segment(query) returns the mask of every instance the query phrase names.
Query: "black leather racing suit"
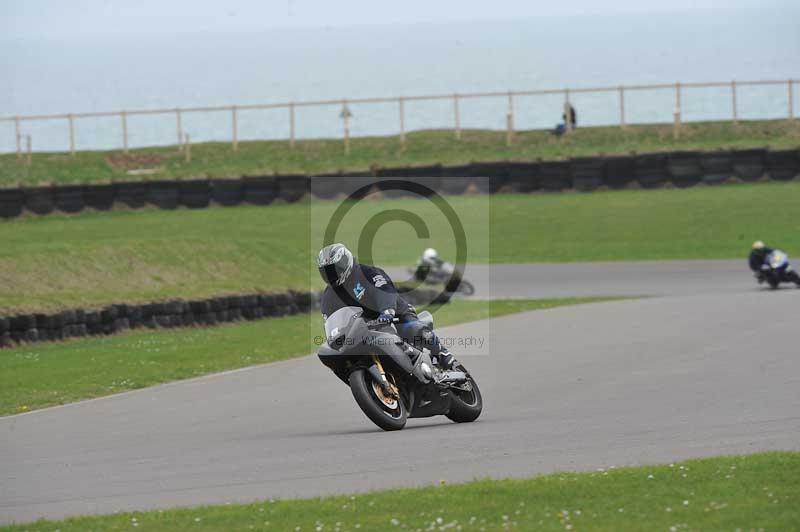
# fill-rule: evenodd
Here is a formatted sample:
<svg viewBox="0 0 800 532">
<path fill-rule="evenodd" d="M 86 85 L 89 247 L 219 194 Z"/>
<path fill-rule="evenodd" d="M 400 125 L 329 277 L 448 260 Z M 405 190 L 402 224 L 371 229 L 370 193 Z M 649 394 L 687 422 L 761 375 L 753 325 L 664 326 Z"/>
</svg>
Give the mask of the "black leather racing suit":
<svg viewBox="0 0 800 532">
<path fill-rule="evenodd" d="M 749 256 L 749 266 L 752 271 L 759 273 L 763 264 L 765 263 L 767 256 L 773 252 L 773 249 L 768 247 L 764 247 L 760 249 L 756 249 L 752 250 Z"/>
</svg>

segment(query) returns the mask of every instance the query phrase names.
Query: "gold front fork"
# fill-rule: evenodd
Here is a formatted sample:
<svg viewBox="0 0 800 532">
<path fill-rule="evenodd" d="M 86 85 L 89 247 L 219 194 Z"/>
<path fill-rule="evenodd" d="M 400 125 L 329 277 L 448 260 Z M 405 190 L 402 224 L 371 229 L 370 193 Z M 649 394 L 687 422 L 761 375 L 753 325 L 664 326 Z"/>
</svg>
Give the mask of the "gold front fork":
<svg viewBox="0 0 800 532">
<path fill-rule="evenodd" d="M 386 380 L 385 371 L 380 360 L 379 356 L 373 353 L 371 356 L 379 371 L 384 381 L 388 382 L 390 388 L 395 397 L 399 397 L 399 391 L 395 384 L 391 382 Z"/>
<path fill-rule="evenodd" d="M 381 375 L 385 378 L 385 370 L 384 370 L 379 357 L 375 354 L 372 354 L 371 356 L 379 371 Z"/>
</svg>

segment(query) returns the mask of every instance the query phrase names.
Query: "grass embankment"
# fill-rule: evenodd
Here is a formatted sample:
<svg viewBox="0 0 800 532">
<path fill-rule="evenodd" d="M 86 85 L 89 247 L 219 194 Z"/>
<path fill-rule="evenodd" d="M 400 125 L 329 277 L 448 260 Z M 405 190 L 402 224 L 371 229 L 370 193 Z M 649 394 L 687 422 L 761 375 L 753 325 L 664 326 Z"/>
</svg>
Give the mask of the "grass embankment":
<svg viewBox="0 0 800 532">
<path fill-rule="evenodd" d="M 98 396 L 108 395 L 160 383 L 305 355 L 316 350 L 312 338 L 321 333 L 321 320 L 316 313 L 232 324 L 213 328 L 132 331 L 117 336 L 71 340 L 59 343 L 35 344 L 0 351 L 0 415 L 7 415 Z M 608 300 L 612 298 L 566 298 L 562 299 L 470 301 L 458 300 L 434 309 L 437 329 L 444 326 L 490 318 L 523 311 Z"/>
<path fill-rule="evenodd" d="M 340 169 L 365 170 L 373 165 L 386 166 L 431 164 L 457 164 L 480 160 L 547 159 L 584 155 L 690 149 L 709 149 L 743 147 L 797 147 L 800 143 L 800 121 L 773 120 L 769 121 L 742 121 L 737 126 L 729 122 L 703 122 L 683 125 L 681 139 L 673 140 L 672 125 L 631 125 L 624 129 L 616 126 L 579 128 L 565 137 L 557 138 L 544 129 L 516 132 L 514 146 L 505 146 L 505 131 L 464 130 L 460 141 L 455 140 L 452 130 L 430 130 L 408 133 L 405 150 L 401 146 L 398 136 L 368 137 L 351 140 L 351 155 L 344 155 L 342 140 L 331 139 L 298 141 L 295 148 L 290 148 L 288 141 L 248 141 L 239 143 L 239 151 L 234 153 L 228 141 L 192 145 L 192 161 L 187 164 L 175 147 L 136 149 L 125 155 L 118 151 L 81 151 L 72 157 L 67 153 L 36 153 L 29 168 L 13 154 L 0 155 L 0 186 L 18 183 L 96 181 L 112 179 L 130 179 L 127 170 L 146 168 L 156 170 L 149 178 L 210 176 L 215 177 L 250 175 L 277 172 L 301 172 L 312 173 L 335 172 Z"/>
<path fill-rule="evenodd" d="M 772 452 L 751 455 L 719 457 L 686 461 L 665 465 L 619 468 L 583 473 L 559 473 L 522 480 L 480 480 L 468 483 L 376 492 L 356 495 L 302 500 L 272 500 L 243 505 L 224 505 L 74 518 L 57 522 L 44 521 L 1 528 L 9 532 L 58 529 L 62 532 L 93 530 L 190 530 L 195 532 L 231 530 L 335 531 L 436 530 L 495 531 L 508 530 L 592 530 L 596 531 L 645 530 L 683 531 L 688 530 L 798 530 L 800 521 L 800 452 Z"/>
<path fill-rule="evenodd" d="M 309 233 L 321 234 L 337 203 L 316 202 L 286 205 L 170 211 L 150 210 L 24 218 L 0 223 L 0 314 L 97 305 L 113 302 L 139 302 L 170 297 L 197 298 L 221 294 L 308 287 L 310 282 L 320 283 L 314 268 Z M 679 189 L 610 191 L 587 194 L 460 196 L 447 198 L 464 224 L 468 237 L 469 261 L 479 263 L 731 258 L 745 258 L 752 240 L 762 239 L 786 250 L 790 255 L 800 253 L 800 183 L 765 183 L 761 184 Z M 354 247 L 363 226 L 374 215 L 394 208 L 418 213 L 431 229 L 431 239 L 418 239 L 408 224 L 393 221 L 381 227 L 375 240 L 374 261 L 381 265 L 412 265 L 423 248 L 433 244 L 446 258 L 455 256 L 451 226 L 427 200 L 362 201 L 341 225 L 341 240 Z"/>
</svg>

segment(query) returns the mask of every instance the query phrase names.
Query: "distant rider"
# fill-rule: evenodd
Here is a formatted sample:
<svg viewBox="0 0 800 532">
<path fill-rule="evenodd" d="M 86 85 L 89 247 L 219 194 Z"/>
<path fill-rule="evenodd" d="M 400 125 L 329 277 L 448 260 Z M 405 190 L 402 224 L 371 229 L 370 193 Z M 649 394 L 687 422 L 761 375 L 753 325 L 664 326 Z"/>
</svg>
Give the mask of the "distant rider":
<svg viewBox="0 0 800 532">
<path fill-rule="evenodd" d="M 397 329 L 401 337 L 410 344 L 429 349 L 432 357 L 436 358 L 443 369 L 451 369 L 455 362 L 453 355 L 441 344 L 434 332 L 419 322 L 415 308 L 404 300 L 398 293 L 394 283 L 385 271 L 374 266 L 359 263 L 348 248 L 339 242 L 324 247 L 320 252 L 318 258 L 318 269 L 323 280 L 327 286 L 321 299 L 321 312 L 325 320 L 339 309 L 348 306 L 355 306 L 363 308 L 363 317 L 368 320 L 376 320 L 388 325 L 392 323 L 394 318 L 398 318 Z"/>
<path fill-rule="evenodd" d="M 759 276 L 763 268 L 766 264 L 767 257 L 773 252 L 772 248 L 766 246 L 763 241 L 758 240 L 753 243 L 749 258 L 749 268 Z"/>
<path fill-rule="evenodd" d="M 754 272 L 759 283 L 763 283 L 767 279 L 764 272 L 770 270 L 770 266 L 768 262 L 769 256 L 776 250 L 766 246 L 764 242 L 759 240 L 754 242 L 749 257 L 749 266 Z M 782 280 L 788 282 L 793 282 L 800 288 L 800 275 L 790 266 L 785 267 Z"/>
<path fill-rule="evenodd" d="M 415 274 L 415 278 L 420 281 L 424 281 L 428 276 L 431 271 L 436 272 L 441 269 L 444 264 L 444 260 L 440 258 L 437 251 L 433 248 L 428 248 L 424 250 L 421 258 L 417 261 L 417 268 Z"/>
</svg>

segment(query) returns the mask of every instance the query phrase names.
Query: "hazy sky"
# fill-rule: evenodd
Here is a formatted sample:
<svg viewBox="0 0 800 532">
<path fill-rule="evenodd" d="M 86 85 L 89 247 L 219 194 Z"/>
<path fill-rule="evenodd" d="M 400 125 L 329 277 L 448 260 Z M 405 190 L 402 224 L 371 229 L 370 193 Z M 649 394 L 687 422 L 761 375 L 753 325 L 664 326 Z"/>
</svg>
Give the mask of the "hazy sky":
<svg viewBox="0 0 800 532">
<path fill-rule="evenodd" d="M 39 35 L 112 33 L 175 32 L 286 27 L 308 27 L 414 23 L 459 20 L 501 19 L 584 13 L 593 14 L 715 10 L 722 14 L 732 9 L 762 7 L 778 4 L 789 5 L 791 0 L 480 0 L 404 0 L 397 2 L 380 0 L 159 0 L 0 0 L 0 32 L 9 35 Z"/>
</svg>

